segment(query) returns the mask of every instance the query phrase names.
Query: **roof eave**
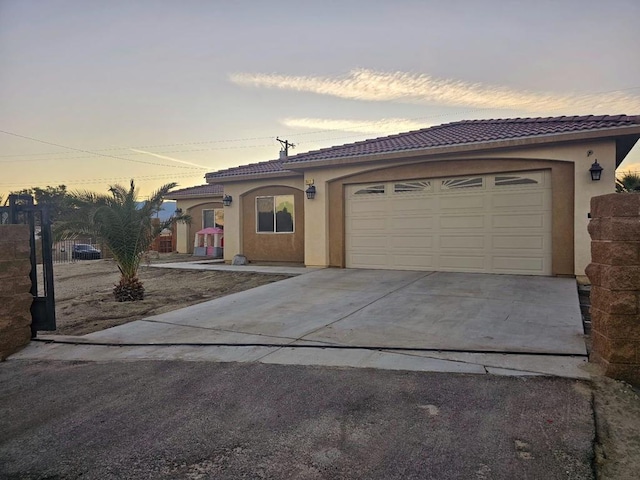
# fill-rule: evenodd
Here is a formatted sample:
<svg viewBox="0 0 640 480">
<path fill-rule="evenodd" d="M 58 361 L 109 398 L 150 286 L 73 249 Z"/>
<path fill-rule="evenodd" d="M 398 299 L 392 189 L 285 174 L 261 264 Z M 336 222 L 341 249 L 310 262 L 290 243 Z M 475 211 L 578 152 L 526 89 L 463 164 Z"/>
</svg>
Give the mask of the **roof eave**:
<svg viewBox="0 0 640 480">
<path fill-rule="evenodd" d="M 164 197 L 171 200 L 180 200 L 191 199 L 208 198 L 223 197 L 223 193 L 204 193 L 202 194 L 196 194 L 182 195 L 172 196 L 169 194 Z"/>
<path fill-rule="evenodd" d="M 622 137 L 616 139 L 616 169 L 622 163 L 630 151 L 635 145 L 640 137 L 640 133 L 636 135 L 630 135 Z"/>
<path fill-rule="evenodd" d="M 288 170 L 284 171 L 278 172 L 271 172 L 258 174 L 238 175 L 234 175 L 226 177 L 219 177 L 209 176 L 205 177 L 208 183 L 229 183 L 272 178 L 293 177 L 303 176 L 300 173 Z"/>
<path fill-rule="evenodd" d="M 627 127 L 613 127 L 613 128 L 534 136 L 484 142 L 471 142 L 460 144 L 437 147 L 420 148 L 356 156 L 347 156 L 316 160 L 295 162 L 291 161 L 286 162 L 287 169 L 300 172 L 310 168 L 339 165 L 362 163 L 402 158 L 409 158 L 421 156 L 430 156 L 466 153 L 470 151 L 481 151 L 556 143 L 567 143 L 582 140 L 602 139 L 636 135 L 640 137 L 640 124 Z"/>
</svg>

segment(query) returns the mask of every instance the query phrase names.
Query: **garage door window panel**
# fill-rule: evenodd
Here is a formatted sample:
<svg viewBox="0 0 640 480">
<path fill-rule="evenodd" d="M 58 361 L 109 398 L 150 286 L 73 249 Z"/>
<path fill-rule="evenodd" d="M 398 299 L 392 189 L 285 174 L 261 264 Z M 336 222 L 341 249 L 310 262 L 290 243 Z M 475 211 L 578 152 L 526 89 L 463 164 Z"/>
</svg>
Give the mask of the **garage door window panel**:
<svg viewBox="0 0 640 480">
<path fill-rule="evenodd" d="M 465 189 L 471 189 L 480 188 L 484 187 L 484 181 L 483 177 L 467 177 L 463 178 L 456 178 L 443 180 L 441 183 L 441 190 L 443 191 Z"/>
<path fill-rule="evenodd" d="M 432 185 L 430 181 L 423 181 L 394 183 L 394 194 L 410 194 L 430 192 L 432 191 Z"/>
<path fill-rule="evenodd" d="M 257 233 L 294 233 L 294 195 L 281 195 L 279 196 L 270 196 L 256 197 L 256 226 Z"/>
<path fill-rule="evenodd" d="M 516 175 L 496 175 L 494 183 L 495 187 L 507 187 L 514 186 L 522 188 L 528 186 L 541 186 L 543 182 L 543 172 L 533 172 L 524 176 Z"/>
<path fill-rule="evenodd" d="M 355 191 L 354 195 L 376 195 L 385 194 L 385 184 L 378 184 L 376 185 L 366 186 Z"/>
</svg>

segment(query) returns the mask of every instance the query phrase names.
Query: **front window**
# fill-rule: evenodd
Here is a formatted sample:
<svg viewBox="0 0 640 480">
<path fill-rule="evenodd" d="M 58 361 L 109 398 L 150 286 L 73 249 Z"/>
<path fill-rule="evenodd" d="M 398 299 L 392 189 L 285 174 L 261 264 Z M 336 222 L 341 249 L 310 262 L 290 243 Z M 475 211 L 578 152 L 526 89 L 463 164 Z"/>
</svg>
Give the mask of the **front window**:
<svg viewBox="0 0 640 480">
<path fill-rule="evenodd" d="M 258 233 L 289 233 L 294 232 L 294 195 L 280 195 L 278 196 L 266 196 L 256 197 L 256 225 Z"/>
<path fill-rule="evenodd" d="M 202 225 L 202 229 L 211 227 L 224 228 L 224 209 L 203 209 Z"/>
</svg>

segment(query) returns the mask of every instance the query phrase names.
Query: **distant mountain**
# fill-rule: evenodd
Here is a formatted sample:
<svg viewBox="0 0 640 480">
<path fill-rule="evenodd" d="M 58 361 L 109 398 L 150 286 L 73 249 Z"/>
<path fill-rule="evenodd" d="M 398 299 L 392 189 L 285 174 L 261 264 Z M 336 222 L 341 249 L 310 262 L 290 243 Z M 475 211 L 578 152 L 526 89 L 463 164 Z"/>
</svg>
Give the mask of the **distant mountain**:
<svg viewBox="0 0 640 480">
<path fill-rule="evenodd" d="M 175 214 L 175 212 L 177 201 L 164 201 L 162 205 L 162 209 L 158 213 L 156 217 L 163 221 L 168 220 L 171 216 Z M 138 202 L 138 205 L 142 205 L 144 202 Z"/>
<path fill-rule="evenodd" d="M 162 209 L 158 213 L 157 217 L 162 221 L 168 220 L 171 216 L 175 214 L 176 207 L 177 201 L 164 201 L 162 205 Z"/>
</svg>

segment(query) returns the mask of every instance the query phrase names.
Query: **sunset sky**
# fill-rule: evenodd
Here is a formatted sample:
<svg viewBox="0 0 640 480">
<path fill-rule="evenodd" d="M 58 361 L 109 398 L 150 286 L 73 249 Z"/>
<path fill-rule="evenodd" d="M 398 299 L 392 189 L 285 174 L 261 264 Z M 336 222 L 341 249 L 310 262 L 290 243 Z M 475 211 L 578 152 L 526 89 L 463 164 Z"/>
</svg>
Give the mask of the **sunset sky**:
<svg viewBox="0 0 640 480">
<path fill-rule="evenodd" d="M 582 114 L 640 114 L 640 4 L 639 0 L 437 1 L 307 1 L 83 0 L 0 0 L 0 194 L 33 186 L 66 184 L 69 189 L 107 190 L 109 184 L 135 178 L 144 195 L 165 182 L 176 181 L 183 187 L 203 184 L 205 172 L 278 157 L 276 135 L 296 143 L 295 153 L 466 119 L 552 116 Z M 636 146 L 620 170 L 640 170 L 640 148 Z"/>
</svg>

